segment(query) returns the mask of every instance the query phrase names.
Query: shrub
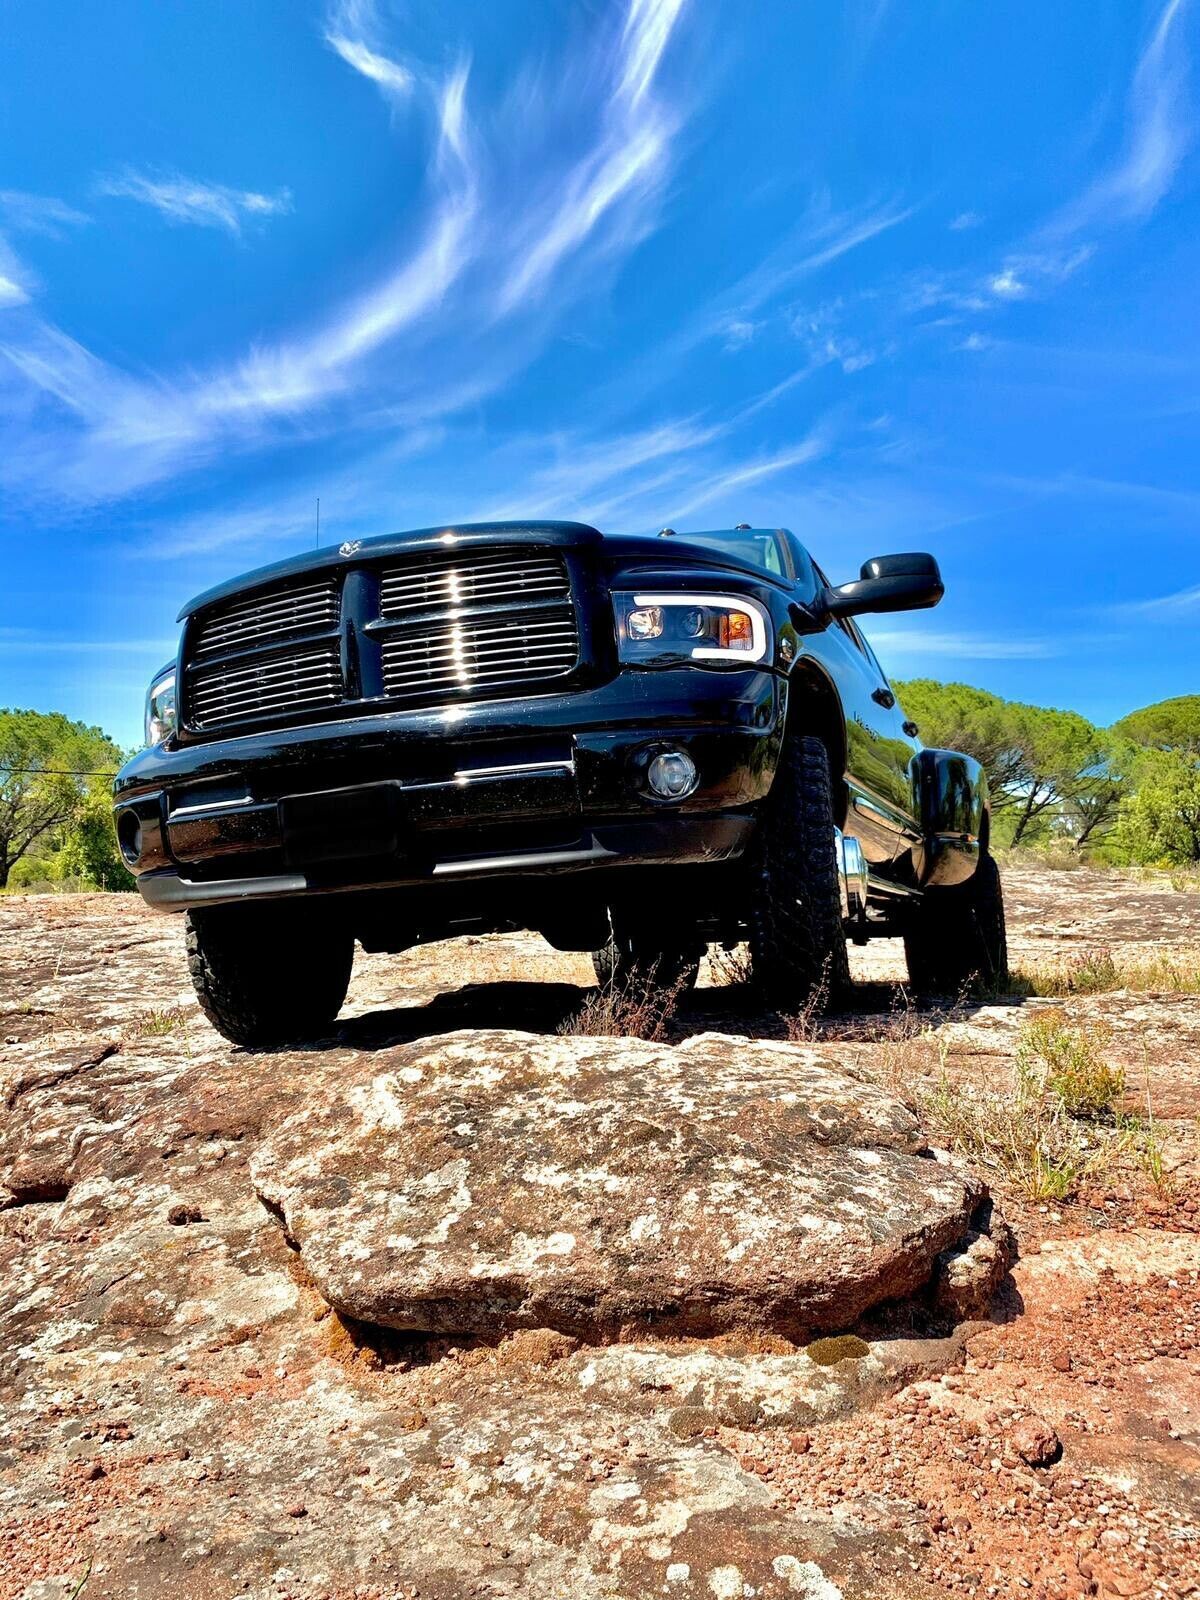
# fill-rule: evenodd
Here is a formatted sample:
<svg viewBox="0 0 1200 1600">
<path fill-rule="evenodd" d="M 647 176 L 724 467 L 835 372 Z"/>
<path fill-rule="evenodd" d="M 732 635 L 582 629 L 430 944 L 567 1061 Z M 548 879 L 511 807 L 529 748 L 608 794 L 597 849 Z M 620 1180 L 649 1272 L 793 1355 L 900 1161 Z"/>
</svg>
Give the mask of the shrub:
<svg viewBox="0 0 1200 1600">
<path fill-rule="evenodd" d="M 1099 1025 L 1069 1024 L 1063 1011 L 1053 1009 L 1036 1013 L 1024 1026 L 1017 1050 L 1016 1073 L 1031 1094 L 1054 1097 L 1072 1117 L 1111 1117 L 1116 1102 L 1125 1094 L 1125 1070 L 1110 1065 L 1104 1053 L 1111 1039 L 1107 1029 Z"/>
</svg>

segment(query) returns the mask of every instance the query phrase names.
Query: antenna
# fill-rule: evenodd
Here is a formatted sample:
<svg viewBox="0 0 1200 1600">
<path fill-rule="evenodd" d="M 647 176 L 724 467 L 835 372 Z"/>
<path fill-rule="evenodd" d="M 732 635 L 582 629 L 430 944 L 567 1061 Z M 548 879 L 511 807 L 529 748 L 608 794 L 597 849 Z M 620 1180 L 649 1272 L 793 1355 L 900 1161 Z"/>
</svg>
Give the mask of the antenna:
<svg viewBox="0 0 1200 1600">
<path fill-rule="evenodd" d="M 319 548 L 320 540 L 320 497 L 316 498 L 316 529 L 315 544 L 314 548 Z"/>
</svg>

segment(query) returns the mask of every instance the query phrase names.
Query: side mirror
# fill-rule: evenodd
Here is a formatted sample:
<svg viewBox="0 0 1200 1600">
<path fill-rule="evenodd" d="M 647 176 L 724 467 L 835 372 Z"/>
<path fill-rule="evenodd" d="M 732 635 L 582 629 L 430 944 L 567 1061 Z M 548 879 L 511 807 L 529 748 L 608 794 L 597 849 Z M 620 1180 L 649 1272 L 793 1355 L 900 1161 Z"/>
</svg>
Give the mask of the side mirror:
<svg viewBox="0 0 1200 1600">
<path fill-rule="evenodd" d="M 945 591 L 936 559 L 927 553 L 906 553 L 875 558 L 864 563 L 860 570 L 860 580 L 826 589 L 819 607 L 826 616 L 839 617 L 929 608 L 939 603 Z"/>
</svg>

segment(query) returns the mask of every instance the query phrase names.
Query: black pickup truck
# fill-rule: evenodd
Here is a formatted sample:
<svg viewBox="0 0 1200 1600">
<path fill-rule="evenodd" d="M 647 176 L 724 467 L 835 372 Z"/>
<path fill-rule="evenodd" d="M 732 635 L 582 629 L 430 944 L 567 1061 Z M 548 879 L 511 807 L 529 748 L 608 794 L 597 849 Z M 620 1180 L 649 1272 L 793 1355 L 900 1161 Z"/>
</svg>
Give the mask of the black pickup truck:
<svg viewBox="0 0 1200 1600">
<path fill-rule="evenodd" d="M 932 607 L 943 595 L 937 564 L 928 554 L 893 555 L 866 562 L 857 580 L 833 587 L 790 531 L 752 528 L 612 538 L 579 523 L 535 522 L 445 527 L 349 542 L 265 567 L 204 593 L 184 607 L 178 658 L 156 676 L 147 698 L 147 747 L 122 768 L 114 787 L 117 840 L 148 904 L 187 914 L 191 970 L 204 1011 L 230 1040 L 260 1046 L 326 1028 L 344 1002 L 356 939 L 369 951 L 393 951 L 466 932 L 536 929 L 557 949 L 593 952 L 601 981 L 687 984 L 708 942 L 749 943 L 753 973 L 772 1005 L 793 1009 L 848 984 L 846 941 L 902 935 L 914 987 L 939 993 L 1003 975 L 1006 945 L 999 875 L 990 853 L 987 784 L 977 762 L 956 752 L 923 748 L 853 617 L 863 613 Z"/>
</svg>

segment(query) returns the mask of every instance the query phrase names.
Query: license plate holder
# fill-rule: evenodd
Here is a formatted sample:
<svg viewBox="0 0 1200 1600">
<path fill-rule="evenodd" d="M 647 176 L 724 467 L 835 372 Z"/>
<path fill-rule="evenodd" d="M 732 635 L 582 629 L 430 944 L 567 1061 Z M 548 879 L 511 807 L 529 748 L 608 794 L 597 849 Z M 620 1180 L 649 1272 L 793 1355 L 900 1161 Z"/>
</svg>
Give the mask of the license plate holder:
<svg viewBox="0 0 1200 1600">
<path fill-rule="evenodd" d="M 365 788 L 286 797 L 280 801 L 280 818 L 285 860 L 289 866 L 302 867 L 365 858 L 398 857 L 401 852 L 402 810 L 398 785 L 384 783 Z"/>
</svg>

